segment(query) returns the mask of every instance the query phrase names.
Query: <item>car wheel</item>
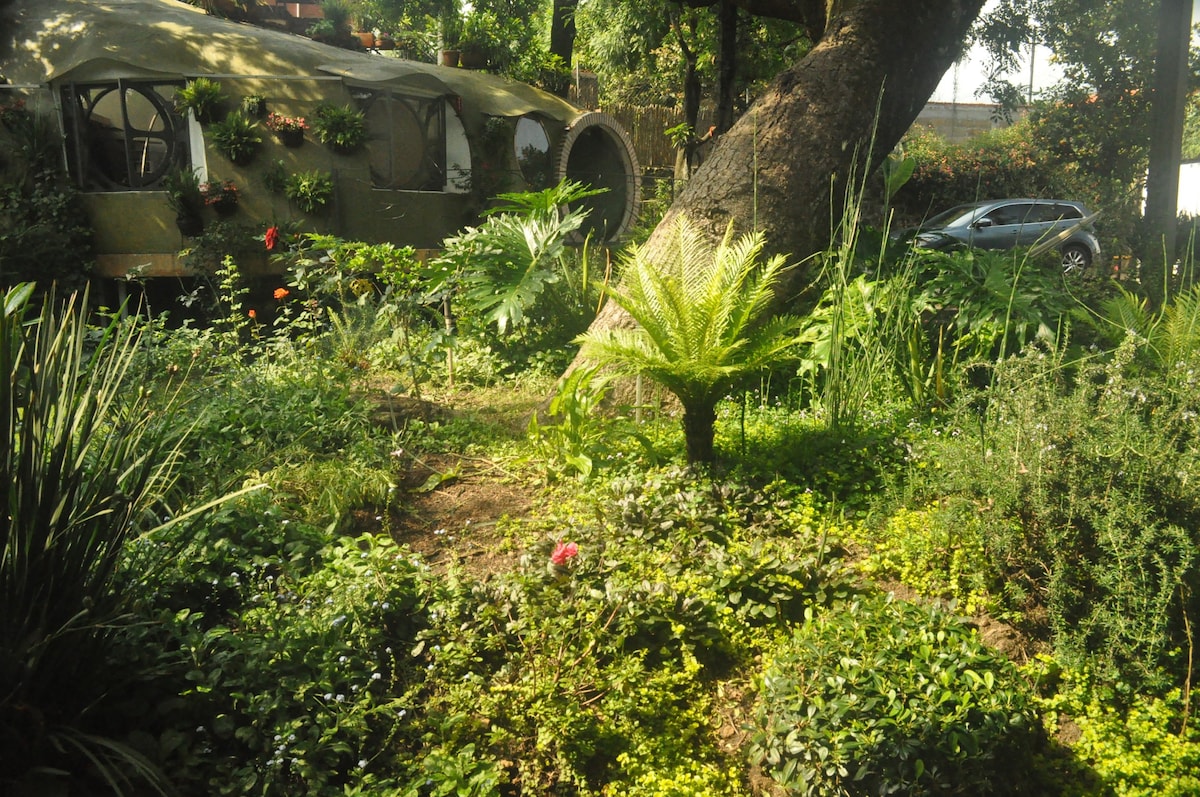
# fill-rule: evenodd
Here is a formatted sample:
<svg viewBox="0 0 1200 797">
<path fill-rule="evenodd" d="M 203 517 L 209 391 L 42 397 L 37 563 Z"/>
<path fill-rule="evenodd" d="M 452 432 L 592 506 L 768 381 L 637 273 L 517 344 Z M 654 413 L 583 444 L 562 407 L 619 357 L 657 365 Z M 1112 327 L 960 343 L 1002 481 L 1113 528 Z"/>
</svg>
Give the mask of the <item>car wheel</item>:
<svg viewBox="0 0 1200 797">
<path fill-rule="evenodd" d="M 1074 244 L 1063 247 L 1061 251 L 1062 260 L 1061 261 L 1064 272 L 1070 272 L 1080 271 L 1090 267 L 1092 259 L 1092 252 L 1086 247 L 1079 244 Z"/>
</svg>

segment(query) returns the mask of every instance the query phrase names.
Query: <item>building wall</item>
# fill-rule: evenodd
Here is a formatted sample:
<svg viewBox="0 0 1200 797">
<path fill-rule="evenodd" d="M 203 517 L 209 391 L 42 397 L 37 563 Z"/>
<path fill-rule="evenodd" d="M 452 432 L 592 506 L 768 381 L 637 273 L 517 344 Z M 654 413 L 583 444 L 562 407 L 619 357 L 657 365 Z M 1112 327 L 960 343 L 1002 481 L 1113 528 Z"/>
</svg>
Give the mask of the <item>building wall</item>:
<svg viewBox="0 0 1200 797">
<path fill-rule="evenodd" d="M 1009 122 L 996 113 L 996 105 L 988 103 L 969 103 L 929 102 L 923 108 L 914 124 L 928 128 L 951 143 L 962 143 L 974 137 L 995 129 L 1008 126 Z M 1023 118 L 1027 112 L 1023 109 L 1013 114 L 1013 121 Z"/>
</svg>

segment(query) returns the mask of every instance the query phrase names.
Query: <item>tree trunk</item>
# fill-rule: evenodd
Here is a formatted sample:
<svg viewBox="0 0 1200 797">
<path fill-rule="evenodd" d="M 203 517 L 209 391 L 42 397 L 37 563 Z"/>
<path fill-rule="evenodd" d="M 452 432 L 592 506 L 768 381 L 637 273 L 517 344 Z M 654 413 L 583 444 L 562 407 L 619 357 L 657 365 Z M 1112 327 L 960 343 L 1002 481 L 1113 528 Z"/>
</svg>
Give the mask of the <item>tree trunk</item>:
<svg viewBox="0 0 1200 797">
<path fill-rule="evenodd" d="M 715 408 L 711 406 L 685 407 L 682 419 L 685 439 L 687 462 L 691 464 L 700 463 L 710 463 L 714 461 Z"/>
<path fill-rule="evenodd" d="M 769 250 L 789 254 L 791 262 L 802 264 L 790 272 L 784 298 L 791 298 L 810 281 L 812 269 L 802 261 L 829 245 L 852 170 L 874 169 L 906 132 L 942 77 L 960 53 L 964 39 L 985 0 L 928 0 L 922 3 L 902 3 L 891 0 L 859 0 L 840 18 L 831 20 L 821 41 L 797 64 L 781 73 L 725 135 L 688 183 L 644 246 L 650 256 L 669 239 L 666 233 L 680 212 L 718 239 L 732 220 L 736 233 L 764 230 Z M 610 301 L 592 324 L 592 330 L 632 326 L 631 318 Z M 874 133 L 874 146 L 868 162 L 867 151 Z"/>
<path fill-rule="evenodd" d="M 573 59 L 573 47 L 576 36 L 575 13 L 577 5 L 577 0 L 553 0 L 550 34 L 550 53 L 559 57 L 567 68 L 571 68 Z M 561 96 L 566 97 L 569 90 L 569 84 L 564 84 L 561 88 Z"/>
<path fill-rule="evenodd" d="M 734 95 L 736 83 L 738 15 L 738 10 L 731 0 L 720 0 L 718 12 L 718 90 L 716 124 L 716 132 L 721 135 L 732 127 L 734 120 Z"/>
<path fill-rule="evenodd" d="M 683 112 L 684 122 L 694 133 L 677 153 L 674 177 L 678 183 L 691 179 L 692 157 L 696 144 L 695 130 L 698 120 L 702 89 L 698 68 L 698 55 L 691 45 L 695 41 L 697 20 L 694 12 L 688 11 L 673 19 L 672 26 L 676 34 L 677 42 L 684 59 L 685 71 L 683 82 Z"/>
</svg>

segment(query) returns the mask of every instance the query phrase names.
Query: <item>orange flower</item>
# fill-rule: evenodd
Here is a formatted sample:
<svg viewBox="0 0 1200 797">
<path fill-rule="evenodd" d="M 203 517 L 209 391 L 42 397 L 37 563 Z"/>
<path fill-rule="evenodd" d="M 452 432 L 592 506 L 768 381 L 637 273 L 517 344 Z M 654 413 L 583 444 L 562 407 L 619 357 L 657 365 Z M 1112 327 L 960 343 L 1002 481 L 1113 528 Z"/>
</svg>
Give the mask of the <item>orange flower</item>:
<svg viewBox="0 0 1200 797">
<path fill-rule="evenodd" d="M 255 320 L 257 316 L 255 309 L 251 309 L 248 311 L 248 315 L 250 319 Z"/>
<path fill-rule="evenodd" d="M 275 289 L 273 295 L 276 300 L 282 300 L 289 295 L 289 291 L 285 288 L 280 287 L 280 288 Z"/>
</svg>

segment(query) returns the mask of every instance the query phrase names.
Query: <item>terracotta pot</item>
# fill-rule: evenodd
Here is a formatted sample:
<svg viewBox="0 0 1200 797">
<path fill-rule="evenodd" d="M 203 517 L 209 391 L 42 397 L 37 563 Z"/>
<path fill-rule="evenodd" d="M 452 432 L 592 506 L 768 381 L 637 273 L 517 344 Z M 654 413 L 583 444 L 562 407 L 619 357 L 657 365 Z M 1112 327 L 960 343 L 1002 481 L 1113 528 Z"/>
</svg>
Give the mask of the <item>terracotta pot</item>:
<svg viewBox="0 0 1200 797">
<path fill-rule="evenodd" d="M 439 56 L 439 62 L 441 66 L 455 67 L 458 66 L 460 56 L 460 52 L 457 50 L 441 50 Z"/>
<path fill-rule="evenodd" d="M 463 49 L 460 55 L 460 64 L 463 68 L 472 69 L 481 69 L 487 66 L 487 55 L 482 49 Z"/>
<path fill-rule="evenodd" d="M 364 48 L 371 49 L 376 46 L 376 40 L 373 32 L 365 31 L 360 31 L 355 34 Z"/>
</svg>

